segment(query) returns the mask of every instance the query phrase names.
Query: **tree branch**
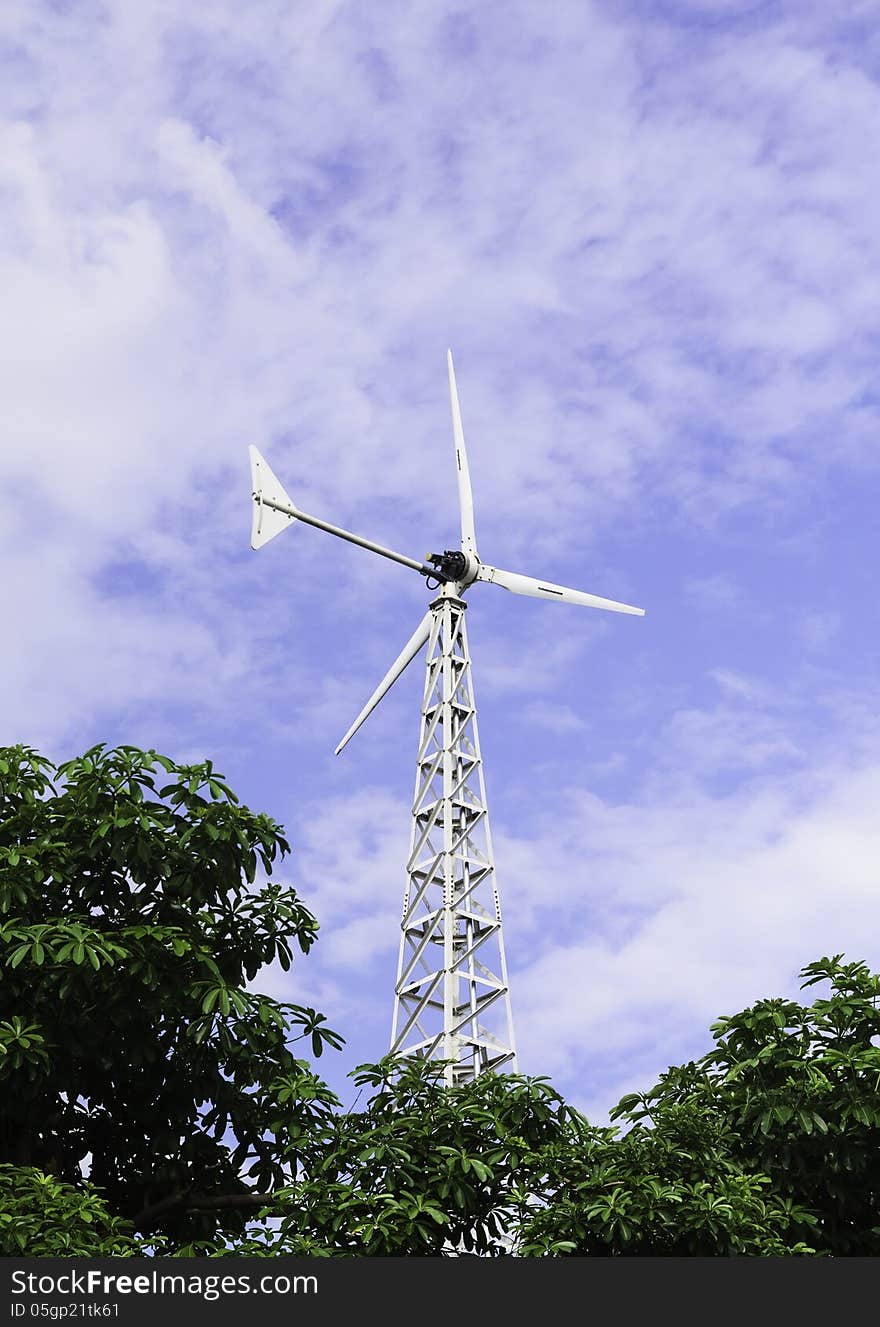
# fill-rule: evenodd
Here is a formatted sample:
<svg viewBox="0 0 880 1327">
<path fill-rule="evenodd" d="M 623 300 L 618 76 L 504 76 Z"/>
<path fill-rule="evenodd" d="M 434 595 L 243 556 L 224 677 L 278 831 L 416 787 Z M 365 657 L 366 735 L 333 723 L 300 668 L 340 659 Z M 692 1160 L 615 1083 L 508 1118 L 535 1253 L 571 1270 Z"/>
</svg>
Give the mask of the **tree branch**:
<svg viewBox="0 0 880 1327">
<path fill-rule="evenodd" d="M 153 1223 L 158 1217 L 171 1210 L 197 1211 L 245 1210 L 249 1209 L 258 1210 L 263 1207 L 271 1205 L 274 1195 L 270 1193 L 264 1194 L 249 1192 L 234 1194 L 210 1195 L 201 1195 L 188 1192 L 172 1194 L 144 1208 L 133 1220 L 135 1230 L 142 1230 Z"/>
</svg>

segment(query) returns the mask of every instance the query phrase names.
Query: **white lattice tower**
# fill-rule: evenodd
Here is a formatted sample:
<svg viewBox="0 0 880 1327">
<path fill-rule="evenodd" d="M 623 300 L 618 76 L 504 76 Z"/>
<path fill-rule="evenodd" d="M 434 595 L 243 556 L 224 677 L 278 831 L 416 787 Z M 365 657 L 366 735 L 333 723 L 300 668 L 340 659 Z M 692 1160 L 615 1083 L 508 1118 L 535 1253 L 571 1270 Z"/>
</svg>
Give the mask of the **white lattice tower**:
<svg viewBox="0 0 880 1327">
<path fill-rule="evenodd" d="M 516 1058 L 498 888 L 496 881 L 465 623 L 466 603 L 449 583 L 432 604 L 413 811 L 391 1041 L 392 1052 L 447 1060 L 446 1082 L 466 1081 L 487 1070 L 516 1071 Z"/>
<path fill-rule="evenodd" d="M 451 352 L 447 353 L 461 531 L 460 547 L 414 559 L 298 509 L 258 449 L 250 447 L 253 498 L 252 547 L 257 550 L 291 524 L 307 524 L 419 573 L 432 589 L 443 588 L 335 750 L 338 755 L 422 648 L 428 647 L 411 837 L 392 1030 L 392 1052 L 447 1060 L 446 1082 L 466 1081 L 484 1071 L 517 1068 L 499 902 L 496 883 L 465 625 L 464 593 L 477 584 L 493 584 L 516 595 L 643 616 L 643 609 L 487 564 L 478 555 L 468 461 Z"/>
</svg>

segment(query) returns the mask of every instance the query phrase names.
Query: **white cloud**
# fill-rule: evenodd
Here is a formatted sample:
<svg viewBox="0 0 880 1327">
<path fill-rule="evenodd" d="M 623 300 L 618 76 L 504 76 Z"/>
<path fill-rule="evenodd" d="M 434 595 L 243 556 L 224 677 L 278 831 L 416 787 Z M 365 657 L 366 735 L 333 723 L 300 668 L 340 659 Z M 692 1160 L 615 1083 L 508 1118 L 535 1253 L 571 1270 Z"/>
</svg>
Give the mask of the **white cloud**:
<svg viewBox="0 0 880 1327">
<path fill-rule="evenodd" d="M 524 708 L 521 712 L 521 717 L 527 722 L 556 733 L 569 733 L 583 730 L 586 726 L 585 720 L 569 706 L 548 701 L 535 701 Z"/>
<path fill-rule="evenodd" d="M 843 771 L 805 806 L 780 804 L 778 791 L 761 786 L 727 797 L 695 796 L 689 803 L 629 808 L 630 845 L 624 856 L 601 817 L 591 840 L 613 845 L 596 868 L 587 841 L 588 822 L 582 822 L 587 857 L 543 876 L 541 895 L 549 914 L 561 906 L 569 918 L 572 897 L 579 894 L 584 918 L 577 932 L 569 921 L 569 939 L 540 946 L 538 954 L 516 971 L 518 1033 L 526 1066 L 543 1065 L 588 1097 L 592 1111 L 609 1108 L 622 1080 L 647 1086 L 678 1054 L 688 1058 L 709 1047 L 708 1025 L 717 1015 L 733 1012 L 763 995 L 795 991 L 797 969 L 819 955 L 840 952 L 877 963 L 880 953 L 871 939 L 876 908 L 880 835 L 874 810 L 880 787 L 880 770 Z M 591 1064 L 604 1066 L 603 1080 L 588 1087 Z M 656 882 L 667 881 L 667 896 L 657 897 Z M 620 910 L 621 926 L 607 930 Z"/>
</svg>

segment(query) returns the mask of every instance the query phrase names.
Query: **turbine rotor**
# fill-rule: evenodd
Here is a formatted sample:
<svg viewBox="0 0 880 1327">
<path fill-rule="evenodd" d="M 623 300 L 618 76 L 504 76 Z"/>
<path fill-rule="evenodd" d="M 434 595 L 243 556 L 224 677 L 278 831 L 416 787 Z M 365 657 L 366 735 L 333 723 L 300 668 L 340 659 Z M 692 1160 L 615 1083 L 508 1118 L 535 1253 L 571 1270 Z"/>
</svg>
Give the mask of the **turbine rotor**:
<svg viewBox="0 0 880 1327">
<path fill-rule="evenodd" d="M 254 509 L 251 547 L 258 549 L 288 525 L 302 522 L 419 572 L 425 578 L 430 591 L 449 584 L 456 598 L 477 581 L 496 585 L 518 595 L 642 616 L 642 609 L 547 581 L 500 569 L 483 562 L 477 553 L 473 501 L 468 460 L 451 352 L 447 354 L 461 526 L 461 547 L 427 554 L 422 562 L 306 513 L 295 507 L 280 481 L 254 446 L 250 447 Z M 431 636 L 430 624 L 435 602 L 337 749 L 337 755 Z"/>
</svg>

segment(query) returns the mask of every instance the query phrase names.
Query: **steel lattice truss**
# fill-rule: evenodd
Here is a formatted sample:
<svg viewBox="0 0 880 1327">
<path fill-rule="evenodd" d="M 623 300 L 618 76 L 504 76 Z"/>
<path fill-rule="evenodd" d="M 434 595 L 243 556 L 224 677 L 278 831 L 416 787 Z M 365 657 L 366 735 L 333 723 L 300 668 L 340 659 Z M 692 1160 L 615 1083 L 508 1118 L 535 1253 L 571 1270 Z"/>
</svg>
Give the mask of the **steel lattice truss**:
<svg viewBox="0 0 880 1327">
<path fill-rule="evenodd" d="M 465 626 L 465 593 L 476 584 L 493 584 L 518 596 L 639 615 L 645 610 L 488 564 L 478 555 L 470 477 L 452 358 L 447 356 L 461 528 L 461 547 L 415 559 L 297 509 L 258 449 L 250 447 L 254 505 L 251 544 L 259 549 L 284 529 L 302 522 L 419 573 L 439 594 L 335 750 L 337 756 L 421 649 L 428 646 L 414 805 L 392 1033 L 392 1052 L 447 1060 L 446 1079 L 451 1085 L 487 1070 L 515 1069 L 516 1061 L 499 900 L 496 884 Z"/>
<path fill-rule="evenodd" d="M 486 1070 L 515 1070 L 516 1058 L 500 907 L 492 849 L 465 623 L 465 602 L 453 593 L 445 593 L 432 604 L 411 835 L 394 1006 L 391 1051 L 402 1054 L 417 1054 L 450 1061 L 445 1074 L 449 1083 L 470 1078 Z"/>
</svg>

